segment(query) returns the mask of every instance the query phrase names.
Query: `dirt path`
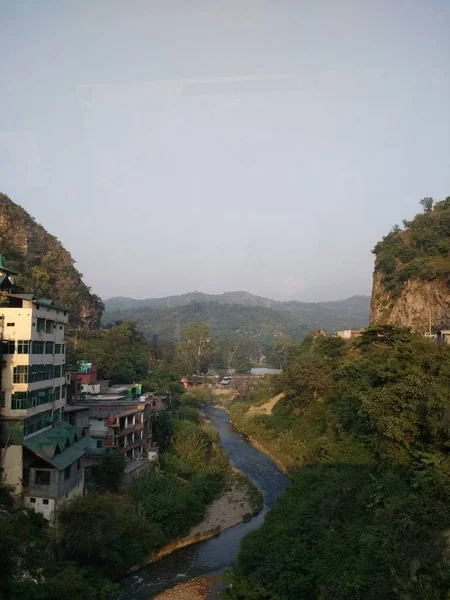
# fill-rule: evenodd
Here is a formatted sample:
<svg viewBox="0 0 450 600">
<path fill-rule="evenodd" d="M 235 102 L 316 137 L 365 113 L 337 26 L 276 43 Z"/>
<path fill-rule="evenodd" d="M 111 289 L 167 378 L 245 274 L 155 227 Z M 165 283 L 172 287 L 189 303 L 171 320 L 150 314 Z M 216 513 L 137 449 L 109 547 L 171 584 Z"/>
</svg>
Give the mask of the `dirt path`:
<svg viewBox="0 0 450 600">
<path fill-rule="evenodd" d="M 274 397 L 266 403 L 262 405 L 257 407 L 253 406 L 247 411 L 249 415 L 261 414 L 265 414 L 270 415 L 272 411 L 275 406 L 280 400 L 284 398 L 285 394 L 284 392 Z"/>
</svg>

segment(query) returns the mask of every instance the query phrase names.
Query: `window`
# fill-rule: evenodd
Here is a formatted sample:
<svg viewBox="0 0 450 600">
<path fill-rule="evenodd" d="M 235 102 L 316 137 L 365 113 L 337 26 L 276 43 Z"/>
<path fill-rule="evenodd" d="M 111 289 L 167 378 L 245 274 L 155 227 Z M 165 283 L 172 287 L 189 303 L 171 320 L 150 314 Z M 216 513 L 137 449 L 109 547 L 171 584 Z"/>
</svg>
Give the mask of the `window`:
<svg viewBox="0 0 450 600">
<path fill-rule="evenodd" d="M 62 385 L 64 386 L 61 386 L 61 398 L 66 398 L 66 386 Z"/>
<path fill-rule="evenodd" d="M 60 388 L 59 386 L 54 389 L 54 399 L 55 401 L 60 399 L 61 397 L 61 386 Z"/>
<path fill-rule="evenodd" d="M 35 504 L 36 502 L 36 498 L 32 497 L 30 497 L 30 502 L 31 504 Z"/>
<path fill-rule="evenodd" d="M 45 329 L 46 333 L 52 333 L 53 331 L 53 327 L 54 321 L 50 320 L 46 320 Z"/>
<path fill-rule="evenodd" d="M 55 354 L 61 354 L 61 350 L 62 346 L 61 344 L 55 344 L 54 351 Z"/>
<path fill-rule="evenodd" d="M 52 411 L 48 409 L 47 411 L 39 413 L 28 418 L 24 422 L 24 436 L 27 436 L 33 433 L 35 433 L 47 427 L 51 424 L 52 418 Z M 60 420 L 60 418 L 58 419 L 57 411 L 55 411 L 55 421 Z"/>
<path fill-rule="evenodd" d="M 4 342 L 3 343 L 3 354 L 14 354 L 15 350 L 15 341 L 13 340 L 9 340 Z"/>
<path fill-rule="evenodd" d="M 81 466 L 81 461 L 80 457 L 77 461 L 77 470 L 80 470 Z"/>
<path fill-rule="evenodd" d="M 60 365 L 56 366 L 54 366 L 54 378 L 58 378 L 62 376 L 62 366 Z"/>
<path fill-rule="evenodd" d="M 96 445 L 97 449 L 99 449 L 103 448 L 103 440 L 97 440 Z"/>
<path fill-rule="evenodd" d="M 6 324 L 8 328 L 9 327 L 14 327 L 15 325 L 15 323 L 14 322 L 10 322 Z"/>
<path fill-rule="evenodd" d="M 39 318 L 38 316 L 37 321 L 37 332 L 40 333 L 44 333 L 45 331 L 45 326 L 46 320 L 43 318 Z"/>
<path fill-rule="evenodd" d="M 35 473 L 35 484 L 40 485 L 49 485 L 50 483 L 50 471 L 44 470 L 36 470 Z"/>
<path fill-rule="evenodd" d="M 33 341 L 32 344 L 32 354 L 44 354 L 44 350 L 45 346 L 44 342 L 37 341 Z"/>
<path fill-rule="evenodd" d="M 27 409 L 28 407 L 28 393 L 26 392 L 17 392 L 12 395 L 12 399 L 11 406 L 12 410 L 16 410 Z"/>
<path fill-rule="evenodd" d="M 42 501 L 43 505 L 47 505 L 49 504 L 49 500 L 44 498 Z"/>
<path fill-rule="evenodd" d="M 14 367 L 13 378 L 13 383 L 27 383 L 28 381 L 28 365 L 24 365 L 20 366 Z"/>
<path fill-rule="evenodd" d="M 70 478 L 71 470 L 71 465 L 70 465 L 64 469 L 64 479 L 65 481 L 69 479 Z"/>
<path fill-rule="evenodd" d="M 17 350 L 18 354 L 29 354 L 30 350 L 31 342 L 27 340 L 19 340 L 18 343 Z"/>
<path fill-rule="evenodd" d="M 54 343 L 50 341 L 51 342 L 45 342 L 45 354 L 51 354 L 51 356 L 54 352 Z"/>
<path fill-rule="evenodd" d="M 1 392 L 0 399 L 0 405 L 3 409 L 5 407 L 6 403 L 6 393 L 3 389 Z"/>
<path fill-rule="evenodd" d="M 61 331 L 63 328 L 63 326 L 61 325 L 59 327 Z"/>
</svg>

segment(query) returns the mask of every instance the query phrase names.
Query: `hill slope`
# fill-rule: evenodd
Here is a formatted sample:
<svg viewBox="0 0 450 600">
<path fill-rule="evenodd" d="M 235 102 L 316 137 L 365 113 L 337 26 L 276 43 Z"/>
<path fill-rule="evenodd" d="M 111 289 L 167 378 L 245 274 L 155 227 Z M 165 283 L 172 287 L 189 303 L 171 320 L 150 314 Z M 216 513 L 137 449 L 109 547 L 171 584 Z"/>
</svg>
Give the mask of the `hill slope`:
<svg viewBox="0 0 450 600">
<path fill-rule="evenodd" d="M 404 230 L 396 226 L 376 246 L 373 252 L 376 256 L 373 289 L 371 304 L 371 322 L 388 323 L 410 327 L 416 331 L 422 332 L 427 331 L 430 325 L 434 328 L 450 326 L 450 196 L 446 200 L 434 203 L 430 197 L 420 201 L 425 211 L 415 216 L 413 220 L 403 222 Z"/>
<path fill-rule="evenodd" d="M 19 272 L 15 282 L 29 292 L 35 292 L 57 301 L 70 310 L 70 324 L 77 327 L 94 328 L 99 325 L 104 304 L 99 297 L 91 293 L 89 288 L 82 282 L 82 276 L 75 267 L 71 255 L 54 236 L 48 233 L 43 226 L 35 222 L 32 216 L 21 207 L 13 202 L 4 194 L 0 194 L 0 251 L 6 258 L 8 267 Z"/>
<path fill-rule="evenodd" d="M 163 339 L 175 340 L 178 332 L 188 325 L 200 321 L 207 323 L 216 337 L 225 337 L 236 334 L 243 335 L 256 340 L 263 345 L 273 342 L 276 335 L 282 334 L 289 335 L 295 338 L 302 338 L 306 333 L 308 329 L 290 315 L 267 308 L 242 306 L 237 304 L 220 304 L 212 302 L 208 304 L 194 303 L 189 305 L 163 309 L 141 308 L 124 311 L 118 311 L 105 314 L 105 319 L 115 320 L 126 319 L 135 321 L 143 332 L 148 336 L 156 335 Z"/>
<path fill-rule="evenodd" d="M 270 310 L 292 318 L 305 329 L 323 329 L 329 331 L 333 331 L 338 329 L 359 328 L 367 326 L 369 319 L 369 296 L 357 296 L 344 300 L 333 302 L 308 303 L 296 301 L 282 302 L 254 295 L 247 292 L 228 292 L 218 295 L 210 295 L 196 292 L 170 297 L 139 300 L 117 297 L 105 301 L 106 311 L 103 322 L 108 322 L 119 318 L 126 319 L 136 319 L 136 310 L 140 310 L 139 323 L 143 323 L 146 309 L 156 310 L 183 307 L 188 307 L 194 304 L 198 304 L 204 307 L 212 304 L 219 305 L 231 305 L 245 307 L 252 309 L 258 308 Z M 245 313 L 241 311 L 240 315 L 251 315 L 251 310 Z M 152 312 L 150 319 L 156 318 Z M 206 311 L 205 307 L 200 313 Z"/>
</svg>

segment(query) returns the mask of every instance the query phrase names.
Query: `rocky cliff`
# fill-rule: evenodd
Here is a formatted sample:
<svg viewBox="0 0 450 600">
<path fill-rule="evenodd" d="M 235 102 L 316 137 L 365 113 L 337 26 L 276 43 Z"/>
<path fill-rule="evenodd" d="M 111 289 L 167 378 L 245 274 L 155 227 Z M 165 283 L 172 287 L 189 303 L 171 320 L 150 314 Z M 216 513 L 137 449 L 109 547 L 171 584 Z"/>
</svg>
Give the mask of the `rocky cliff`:
<svg viewBox="0 0 450 600">
<path fill-rule="evenodd" d="M 92 293 L 82 280 L 82 275 L 75 267 L 71 255 L 54 236 L 50 234 L 21 207 L 13 202 L 5 194 L 0 194 L 0 253 L 4 255 L 8 266 L 20 274 L 14 280 L 28 292 L 34 292 L 57 301 L 70 310 L 70 326 L 91 329 L 99 326 L 103 308 L 103 304 L 100 298 Z"/>
<path fill-rule="evenodd" d="M 371 305 L 371 323 L 389 323 L 409 327 L 418 332 L 425 332 L 429 330 L 430 322 L 433 330 L 447 318 L 450 308 L 450 288 L 446 282 L 441 280 L 424 281 L 416 278 L 408 280 L 404 285 L 400 294 L 394 298 L 384 287 L 382 273 L 376 268 L 374 275 L 374 281 Z"/>
<path fill-rule="evenodd" d="M 442 327 L 450 328 L 450 196 L 444 200 L 436 203 L 430 198 L 424 198 L 421 202 L 423 212 L 416 215 L 412 221 L 403 221 L 404 229 L 396 226 L 378 243 L 373 251 L 376 257 L 371 305 L 371 323 L 388 323 L 409 327 L 418 332 L 427 332 L 430 326 L 434 331 Z"/>
</svg>

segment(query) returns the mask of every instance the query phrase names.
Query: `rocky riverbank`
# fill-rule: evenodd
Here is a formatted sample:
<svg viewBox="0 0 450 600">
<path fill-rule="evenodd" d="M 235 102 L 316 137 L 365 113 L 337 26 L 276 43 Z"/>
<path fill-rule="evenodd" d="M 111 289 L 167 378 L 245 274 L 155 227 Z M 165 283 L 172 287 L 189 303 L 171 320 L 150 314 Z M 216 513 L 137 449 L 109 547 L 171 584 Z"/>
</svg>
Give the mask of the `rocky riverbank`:
<svg viewBox="0 0 450 600">
<path fill-rule="evenodd" d="M 147 564 L 155 562 L 181 548 L 191 545 L 218 535 L 219 533 L 253 517 L 262 509 L 263 503 L 262 496 L 258 489 L 252 481 L 234 468 L 230 480 L 230 489 L 212 503 L 207 509 L 204 521 L 194 526 L 186 537 L 174 541 L 162 548 L 154 555 L 150 559 Z"/>
<path fill-rule="evenodd" d="M 174 588 L 166 591 L 156 597 L 155 600 L 206 600 L 217 597 L 216 596 L 215 592 L 220 585 L 221 580 L 221 576 L 208 577 L 196 578 L 186 583 L 180 584 Z"/>
</svg>

